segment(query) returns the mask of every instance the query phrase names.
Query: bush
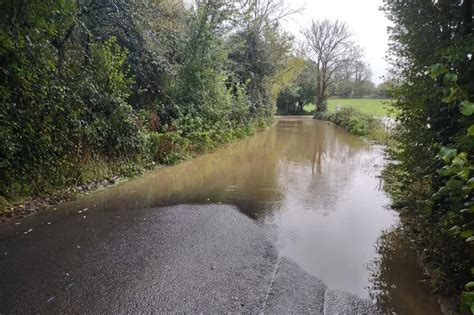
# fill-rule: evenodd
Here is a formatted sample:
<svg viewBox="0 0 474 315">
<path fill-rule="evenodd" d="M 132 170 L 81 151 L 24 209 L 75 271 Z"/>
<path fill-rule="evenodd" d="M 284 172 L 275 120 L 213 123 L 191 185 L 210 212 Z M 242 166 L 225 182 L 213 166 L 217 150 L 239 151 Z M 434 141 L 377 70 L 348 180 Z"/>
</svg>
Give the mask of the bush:
<svg viewBox="0 0 474 315">
<path fill-rule="evenodd" d="M 165 164 L 175 164 L 179 162 L 187 159 L 190 157 L 190 153 L 189 149 L 190 145 L 190 140 L 182 136 L 180 132 L 173 132 L 161 133 L 153 132 L 148 135 L 148 150 L 150 155 L 155 162 Z"/>
<path fill-rule="evenodd" d="M 392 144 L 388 151 L 389 164 L 385 175 L 388 190 L 396 200 L 409 229 L 413 232 L 414 243 L 431 275 L 434 288 L 440 293 L 451 296 L 462 292 L 461 299 L 465 311 L 474 313 L 474 282 L 468 282 L 474 280 L 474 193 L 473 167 L 474 141 L 474 64 L 472 60 L 474 41 L 470 19 L 470 8 L 467 1 L 432 1 L 414 0 L 409 3 L 397 1 L 384 1 L 383 10 L 394 25 L 390 30 L 392 64 L 395 68 L 394 83 L 389 93 L 396 99 L 392 104 L 397 112 L 397 125 L 393 130 Z M 419 14 L 419 12 L 430 12 L 430 14 Z"/>
<path fill-rule="evenodd" d="M 316 118 L 330 121 L 343 128 L 353 135 L 363 136 L 380 143 L 385 143 L 387 140 L 387 133 L 382 123 L 377 119 L 361 112 L 354 108 L 350 107 L 345 107 L 335 112 L 322 112 L 317 114 Z"/>
<path fill-rule="evenodd" d="M 196 132 L 192 132 L 187 136 L 190 141 L 191 141 L 193 149 L 196 152 L 204 152 L 215 148 L 216 146 L 216 141 L 212 139 L 211 135 L 212 135 L 209 131 L 200 132 L 194 131 Z"/>
<path fill-rule="evenodd" d="M 87 62 L 81 62 L 82 58 L 71 58 L 81 49 L 68 51 L 65 47 L 55 47 L 52 43 L 64 34 L 75 8 L 71 4 L 58 5 L 54 19 L 50 14 L 50 8 L 38 2 L 31 2 L 23 8 L 28 12 L 17 17 L 29 22 L 14 24 L 15 32 L 6 32 L 7 27 L 1 24 L 0 37 L 5 44 L 0 50 L 0 59 L 8 71 L 1 71 L 0 104 L 0 119 L 2 123 L 0 130 L 0 195 L 10 199 L 47 194 L 52 191 L 81 181 L 81 165 L 94 158 L 108 160 L 112 158 L 121 160 L 128 159 L 133 160 L 142 153 L 143 145 L 141 134 L 133 109 L 127 102 L 133 80 L 129 75 L 125 62 L 129 52 L 119 46 L 113 37 L 101 42 L 88 42 Z M 15 7 L 8 7 L 5 12 L 14 14 Z M 83 174 L 87 179 L 90 174 Z"/>
<path fill-rule="evenodd" d="M 263 129 L 266 125 L 265 120 L 273 114 L 272 83 L 286 62 L 290 48 L 288 38 L 280 33 L 277 24 L 260 33 L 251 32 L 251 41 L 234 41 L 246 37 L 228 35 L 242 26 L 231 25 L 234 18 L 227 3 L 208 2 L 189 7 L 182 1 L 155 1 L 144 3 L 133 1 L 107 2 L 99 6 L 89 1 L 23 1 L 7 0 L 2 3 L 2 18 L 0 22 L 0 82 L 0 195 L 11 201 L 44 195 L 72 185 L 93 182 L 114 175 L 135 175 L 154 163 L 173 164 L 226 143 L 252 134 L 256 128 Z M 259 54 L 259 59 L 247 54 L 231 57 L 228 52 L 241 52 L 243 47 Z M 254 39 L 259 42 L 258 50 L 254 45 Z M 279 51 L 275 55 L 264 52 Z M 271 64 L 272 71 L 266 71 Z"/>
</svg>

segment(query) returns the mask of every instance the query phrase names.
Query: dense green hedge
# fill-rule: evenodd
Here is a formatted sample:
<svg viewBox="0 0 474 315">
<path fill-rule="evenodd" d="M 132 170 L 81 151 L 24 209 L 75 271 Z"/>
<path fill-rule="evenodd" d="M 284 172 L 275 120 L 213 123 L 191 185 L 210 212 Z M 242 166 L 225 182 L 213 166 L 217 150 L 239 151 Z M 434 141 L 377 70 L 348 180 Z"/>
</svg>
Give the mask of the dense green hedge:
<svg viewBox="0 0 474 315">
<path fill-rule="evenodd" d="M 359 136 L 363 136 L 380 143 L 386 143 L 388 135 L 386 129 L 379 119 L 369 115 L 362 113 L 358 110 L 352 107 L 344 107 L 339 110 L 332 112 L 322 112 L 317 114 L 316 118 L 333 122 L 337 125 L 345 129 L 350 133 Z"/>
<path fill-rule="evenodd" d="M 388 154 L 391 161 L 385 173 L 386 185 L 394 200 L 394 205 L 400 212 L 412 239 L 431 275 L 431 282 L 436 291 L 449 296 L 461 295 L 461 303 L 466 311 L 474 312 L 474 282 L 470 282 L 474 277 L 474 179 L 473 175 L 474 131 L 474 63 L 472 59 L 474 40 L 471 6 L 469 1 L 426 1 L 420 0 L 406 1 L 384 0 L 383 9 L 394 26 L 390 31 L 394 84 L 391 93 L 396 99 L 392 104 L 397 112 L 397 120 Z"/>
<path fill-rule="evenodd" d="M 64 187 L 87 183 L 120 174 L 133 175 L 156 163 L 174 163 L 250 134 L 263 122 L 268 121 L 273 113 L 274 101 L 271 97 L 274 79 L 285 66 L 292 41 L 280 30 L 279 24 L 268 16 L 248 14 L 244 20 L 238 10 L 256 10 L 251 6 L 244 8 L 229 2 L 201 1 L 191 8 L 182 0 L 80 1 L 46 0 L 7 0 L 2 2 L 0 29 L 0 195 L 11 201 L 48 194 Z"/>
</svg>

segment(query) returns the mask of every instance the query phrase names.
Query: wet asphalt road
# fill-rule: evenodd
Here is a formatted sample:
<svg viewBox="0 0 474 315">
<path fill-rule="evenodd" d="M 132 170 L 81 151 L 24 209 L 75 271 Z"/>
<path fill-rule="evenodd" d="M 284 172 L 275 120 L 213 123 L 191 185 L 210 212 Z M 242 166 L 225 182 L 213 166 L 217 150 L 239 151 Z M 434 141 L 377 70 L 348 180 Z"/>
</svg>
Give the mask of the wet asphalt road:
<svg viewBox="0 0 474 315">
<path fill-rule="evenodd" d="M 182 205 L 152 209 L 134 210 L 123 216 L 113 211 L 68 215 L 47 224 L 45 219 L 30 232 L 2 234 L 0 240 L 0 314 L 36 313 L 95 313 L 108 314 L 176 312 L 312 313 L 317 314 L 368 314 L 376 312 L 369 302 L 349 294 L 328 289 L 324 283 L 308 274 L 289 259 L 279 255 L 271 229 L 245 216 L 234 207 L 225 205 Z"/>
</svg>

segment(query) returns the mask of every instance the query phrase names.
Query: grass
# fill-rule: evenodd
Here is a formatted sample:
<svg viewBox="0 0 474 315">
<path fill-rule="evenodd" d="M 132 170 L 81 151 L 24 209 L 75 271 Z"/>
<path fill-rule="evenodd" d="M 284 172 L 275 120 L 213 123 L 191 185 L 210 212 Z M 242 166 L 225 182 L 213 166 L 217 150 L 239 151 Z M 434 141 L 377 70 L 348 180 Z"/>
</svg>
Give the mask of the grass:
<svg viewBox="0 0 474 315">
<path fill-rule="evenodd" d="M 355 108 L 362 113 L 370 115 L 376 117 L 384 117 L 393 116 L 393 113 L 389 113 L 391 108 L 389 104 L 390 100 L 384 99 L 328 99 L 328 112 L 335 112 L 338 106 L 342 108 L 347 107 L 351 107 Z M 306 104 L 304 110 L 308 113 L 313 113 L 315 109 L 315 104 Z"/>
</svg>

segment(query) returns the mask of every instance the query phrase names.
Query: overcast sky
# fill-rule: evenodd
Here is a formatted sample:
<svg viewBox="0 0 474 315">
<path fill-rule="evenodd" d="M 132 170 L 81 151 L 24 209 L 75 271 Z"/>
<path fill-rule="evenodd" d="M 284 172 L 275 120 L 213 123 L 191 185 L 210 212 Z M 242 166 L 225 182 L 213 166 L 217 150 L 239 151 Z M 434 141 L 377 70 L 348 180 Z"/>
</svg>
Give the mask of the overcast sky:
<svg viewBox="0 0 474 315">
<path fill-rule="evenodd" d="M 364 49 L 366 57 L 366 61 L 370 64 L 373 74 L 372 81 L 377 84 L 382 81 L 381 77 L 386 74 L 387 65 L 384 59 L 388 46 L 388 36 L 387 32 L 388 20 L 385 18 L 384 13 L 378 10 L 382 3 L 382 0 L 341 0 L 337 1 L 333 0 L 285 0 L 294 8 L 305 7 L 302 13 L 294 16 L 283 22 L 284 28 L 293 34 L 298 38 L 302 39 L 301 30 L 307 27 L 312 19 L 316 20 L 324 18 L 334 19 L 338 19 L 347 23 L 354 34 L 354 38 Z"/>
</svg>

